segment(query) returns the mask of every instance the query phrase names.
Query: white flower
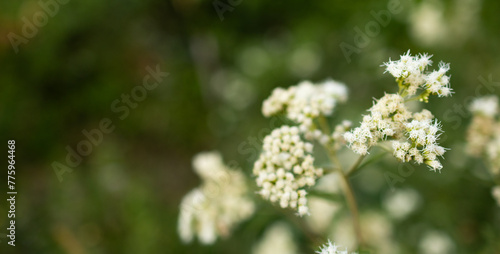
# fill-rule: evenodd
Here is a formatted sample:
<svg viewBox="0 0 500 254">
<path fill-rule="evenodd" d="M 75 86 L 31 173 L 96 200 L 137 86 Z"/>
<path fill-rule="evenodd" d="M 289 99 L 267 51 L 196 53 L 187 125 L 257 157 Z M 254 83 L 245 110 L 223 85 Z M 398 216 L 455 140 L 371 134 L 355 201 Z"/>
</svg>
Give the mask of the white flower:
<svg viewBox="0 0 500 254">
<path fill-rule="evenodd" d="M 428 73 L 426 71 L 427 67 L 433 63 L 430 59 L 433 56 L 426 54 L 421 54 L 417 56 L 411 56 L 409 50 L 407 53 L 401 56 L 400 60 L 384 63 L 387 72 L 394 76 L 398 82 L 401 82 L 402 87 L 406 93 L 405 95 L 415 95 L 419 88 L 426 91 L 422 95 L 422 100 L 427 101 L 428 95 L 432 94 L 437 95 L 440 97 L 444 96 L 448 96 L 452 94 L 452 90 L 449 86 L 450 77 L 446 73 L 449 69 L 449 65 L 442 62 L 439 65 L 439 70 Z"/>
<path fill-rule="evenodd" d="M 496 116 L 498 113 L 498 98 L 495 96 L 486 96 L 484 97 L 475 99 L 471 104 L 469 108 L 472 113 L 475 114 L 481 114 L 488 117 L 492 118 Z"/>
<path fill-rule="evenodd" d="M 439 170 L 443 167 L 437 158 L 445 153 L 445 149 L 437 144 L 437 141 L 441 132 L 441 125 L 436 121 L 432 124 L 433 114 L 427 110 L 411 114 L 405 106 L 403 97 L 397 94 L 386 94 L 373 105 L 369 110 L 372 114 L 363 116 L 363 121 L 360 126 L 344 134 L 344 138 L 351 150 L 358 154 L 363 155 L 367 154 L 369 149 L 383 139 L 392 138 L 393 156 L 403 162 L 408 162 L 414 160 L 417 164 L 425 163 L 433 170 Z"/>
<path fill-rule="evenodd" d="M 313 120 L 321 116 L 329 116 L 332 114 L 337 102 L 343 102 L 347 100 L 347 89 L 344 84 L 331 80 L 327 80 L 319 84 L 314 84 L 309 81 L 304 81 L 295 86 L 290 87 L 287 89 L 277 88 L 273 91 L 271 96 L 263 102 L 262 112 L 264 116 L 268 117 L 282 112 L 286 113 L 287 118 L 299 124 L 299 129 L 305 136 L 309 140 L 315 139 L 325 143 L 329 142 L 331 138 L 326 134 L 321 133 L 316 127 Z"/>
<path fill-rule="evenodd" d="M 263 151 L 259 158 L 254 164 L 253 173 L 256 177 L 257 186 L 261 187 L 260 194 L 263 198 L 269 200 L 274 203 L 279 203 L 282 208 L 289 207 L 296 210 L 300 216 L 308 214 L 307 200 L 305 187 L 312 186 L 316 183 L 316 179 L 323 174 L 323 169 L 313 167 L 314 159 L 311 154 L 314 145 L 302 141 L 299 135 L 299 131 L 297 127 L 282 126 L 281 128 L 273 130 L 272 133 L 264 138 Z"/>
<path fill-rule="evenodd" d="M 234 171 L 225 166 L 219 153 L 215 152 L 208 152 L 197 155 L 193 160 L 193 164 L 195 171 L 203 180 L 202 185 L 188 193 L 181 202 L 178 224 L 178 232 L 182 241 L 187 243 L 192 241 L 196 235 L 203 244 L 212 244 L 220 236 L 228 236 L 234 227 L 240 222 L 250 217 L 254 211 L 254 202 L 247 196 L 248 190 L 244 175 L 239 171 Z"/>
<path fill-rule="evenodd" d="M 344 250 L 341 250 L 340 246 L 337 245 L 329 240 L 328 239 L 328 243 L 324 245 L 319 249 L 321 250 L 316 252 L 316 253 L 321 254 L 348 254 L 347 248 L 344 248 Z M 354 252 L 352 253 L 354 254 Z"/>
<path fill-rule="evenodd" d="M 437 141 L 441 132 L 441 125 L 435 120 L 433 124 L 430 120 L 417 121 L 419 120 L 413 120 L 409 123 L 405 123 L 405 136 L 409 142 L 393 141 L 394 156 L 404 162 L 415 160 L 418 164 L 423 163 L 427 164 L 434 171 L 439 170 L 443 167 L 437 158 L 445 153 L 445 149 L 437 144 Z"/>
</svg>

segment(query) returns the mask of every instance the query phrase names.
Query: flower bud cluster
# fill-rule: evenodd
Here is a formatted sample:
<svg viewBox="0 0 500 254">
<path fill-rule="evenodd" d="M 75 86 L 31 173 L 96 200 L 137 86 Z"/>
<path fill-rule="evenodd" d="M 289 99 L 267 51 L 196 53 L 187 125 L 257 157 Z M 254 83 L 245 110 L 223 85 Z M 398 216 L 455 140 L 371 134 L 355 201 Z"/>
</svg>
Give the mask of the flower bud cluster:
<svg viewBox="0 0 500 254">
<path fill-rule="evenodd" d="M 263 151 L 259 158 L 254 164 L 253 173 L 256 177 L 257 186 L 261 187 L 259 194 L 264 198 L 274 203 L 278 203 L 283 208 L 288 208 L 296 209 L 300 216 L 308 214 L 309 210 L 307 206 L 307 193 L 305 188 L 312 186 L 316 183 L 316 179 L 323 174 L 323 169 L 314 167 L 314 159 L 311 154 L 313 150 L 313 145 L 301 140 L 298 127 L 283 126 L 272 131 L 272 133 L 264 138 Z"/>
<path fill-rule="evenodd" d="M 426 72 L 427 68 L 432 64 L 431 56 L 427 54 L 422 54 L 415 56 L 411 56 L 409 50 L 407 53 L 401 56 L 400 60 L 394 61 L 390 61 L 384 64 L 386 71 L 396 78 L 396 81 L 400 84 L 400 88 L 404 89 L 405 95 L 415 95 L 419 89 L 423 89 L 424 91 L 421 95 L 421 100 L 427 101 L 429 95 L 437 95 L 440 97 L 452 95 L 452 90 L 449 85 L 450 77 L 446 74 L 449 69 L 449 65 L 442 62 L 439 65 L 439 69 L 431 72 Z"/>
<path fill-rule="evenodd" d="M 264 116 L 269 117 L 281 113 L 285 113 L 287 118 L 299 124 L 300 130 L 308 140 L 316 139 L 324 143 L 328 142 L 330 137 L 317 129 L 314 120 L 321 116 L 329 116 L 332 114 L 337 102 L 343 102 L 347 100 L 347 87 L 343 84 L 332 80 L 328 80 L 318 84 L 314 84 L 309 81 L 303 81 L 297 85 L 287 89 L 277 88 L 273 91 L 271 96 L 263 102 L 262 112 Z"/>
<path fill-rule="evenodd" d="M 441 131 L 441 125 L 436 121 L 432 122 L 429 118 L 425 120 L 413 120 L 409 123 L 405 123 L 405 135 L 408 141 L 403 142 L 399 141 L 393 141 L 394 156 L 402 162 L 408 162 L 412 160 L 419 164 L 424 163 L 428 165 L 434 171 L 439 170 L 443 167 L 437 158 L 445 153 L 445 148 L 436 144 Z"/>
<path fill-rule="evenodd" d="M 217 152 L 205 152 L 197 155 L 192 162 L 196 173 L 200 176 L 203 181 L 200 187 L 196 188 L 187 194 L 182 200 L 178 223 L 178 231 L 181 239 L 185 242 L 191 242 L 196 235 L 201 242 L 205 244 L 212 244 L 220 236 L 224 237 L 229 235 L 233 228 L 240 222 L 250 217 L 254 211 L 254 204 L 251 198 L 247 195 L 249 190 L 242 172 L 229 169 L 223 162 L 221 155 Z"/>
</svg>

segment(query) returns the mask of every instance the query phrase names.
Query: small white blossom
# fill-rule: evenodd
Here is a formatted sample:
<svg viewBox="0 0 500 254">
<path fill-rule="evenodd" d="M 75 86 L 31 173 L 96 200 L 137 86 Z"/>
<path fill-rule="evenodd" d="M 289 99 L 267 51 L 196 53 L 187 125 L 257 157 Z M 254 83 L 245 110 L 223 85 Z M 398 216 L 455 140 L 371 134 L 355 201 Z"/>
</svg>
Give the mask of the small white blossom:
<svg viewBox="0 0 500 254">
<path fill-rule="evenodd" d="M 223 163 L 221 155 L 216 152 L 208 152 L 197 155 L 193 160 L 193 166 L 196 172 L 203 180 L 202 185 L 188 193 L 182 200 L 180 207 L 180 211 L 178 223 L 178 232 L 182 241 L 187 243 L 192 241 L 195 235 L 204 244 L 212 244 L 219 236 L 226 237 L 238 223 L 250 217 L 254 211 L 254 202 L 247 196 L 248 190 L 244 175 L 239 171 L 231 170 Z"/>
<path fill-rule="evenodd" d="M 260 194 L 263 198 L 269 200 L 274 203 L 278 203 L 283 208 L 289 207 L 296 210 L 300 216 L 308 214 L 309 210 L 307 206 L 306 187 L 312 186 L 316 183 L 316 179 L 323 175 L 323 169 L 313 167 L 314 159 L 312 155 L 313 145 L 302 141 L 299 135 L 299 131 L 297 127 L 282 126 L 281 128 L 273 130 L 272 133 L 264 138 L 263 151 L 259 158 L 254 164 L 253 173 L 256 177 L 257 186 L 261 187 Z"/>
<path fill-rule="evenodd" d="M 333 243 L 329 240 L 327 244 L 323 245 L 320 249 L 321 250 L 316 252 L 316 253 L 321 254 L 348 254 L 347 248 L 344 248 L 342 251 L 341 247 Z M 355 252 L 350 253 L 353 254 L 355 254 Z"/>
</svg>

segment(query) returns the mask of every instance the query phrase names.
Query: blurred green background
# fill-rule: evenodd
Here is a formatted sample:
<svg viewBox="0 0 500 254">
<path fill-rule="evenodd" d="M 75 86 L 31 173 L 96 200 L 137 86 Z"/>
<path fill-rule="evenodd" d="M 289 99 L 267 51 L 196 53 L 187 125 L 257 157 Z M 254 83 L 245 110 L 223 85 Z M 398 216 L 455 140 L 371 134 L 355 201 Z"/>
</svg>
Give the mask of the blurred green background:
<svg viewBox="0 0 500 254">
<path fill-rule="evenodd" d="M 7 151 L 7 140 L 16 139 L 16 180 L 17 196 L 16 247 L 8 247 L 5 236 L 0 237 L 0 253 L 249 253 L 269 223 L 283 218 L 280 210 L 264 202 L 258 202 L 259 210 L 253 218 L 239 226 L 231 238 L 219 241 L 213 246 L 181 243 L 176 232 L 179 203 L 184 194 L 200 183 L 191 166 L 191 157 L 201 151 L 220 149 L 226 161 L 235 161 L 249 175 L 259 147 L 250 145 L 252 152 L 245 152 L 240 149 L 280 124 L 264 118 L 260 112 L 261 103 L 275 87 L 287 87 L 305 79 L 320 81 L 330 77 L 345 83 L 350 90 L 349 103 L 338 107 L 335 121 L 349 119 L 356 123 L 372 104 L 372 99 L 396 90 L 395 81 L 379 66 L 390 58 L 396 59 L 410 48 L 413 54 L 427 52 L 433 55 L 434 67 L 440 59 L 451 64 L 451 83 L 455 93 L 452 98 L 432 98 L 427 106 L 444 125 L 443 145 L 452 149 L 446 154 L 442 173 L 429 172 L 425 166 L 417 166 L 414 173 L 396 186 L 414 188 L 422 196 L 423 206 L 408 219 L 394 225 L 394 237 L 402 253 L 418 253 L 419 238 L 426 229 L 437 229 L 449 235 L 455 244 L 454 253 L 500 253 L 500 210 L 490 195 L 491 179 L 483 162 L 464 156 L 465 131 L 470 118 L 464 109 L 471 98 L 479 95 L 500 94 L 500 14 L 500 2 L 491 0 L 418 1 L 392 0 L 399 6 L 398 13 L 391 13 L 385 25 L 376 20 L 377 13 L 388 10 L 388 1 L 263 1 L 259 0 L 221 1 L 231 8 L 220 16 L 212 1 L 192 0 L 59 1 L 23 1 L 0 2 L 0 139 Z M 389 156 L 376 167 L 365 169 L 353 182 L 361 209 L 381 209 L 381 196 L 391 190 L 384 177 L 384 171 L 398 174 L 396 160 Z M 65 163 L 66 146 L 74 147 L 85 138 L 81 131 L 98 128 L 102 118 L 110 118 L 115 127 L 71 173 L 65 173 L 61 182 L 51 166 L 54 161 Z M 157 67 L 170 74 L 122 120 L 111 108 L 112 103 L 142 83 L 147 67 Z M 0 226 L 7 228 L 7 162 L 1 178 Z M 297 227 L 293 230 L 304 253 L 312 253 L 312 248 Z M 26 25 L 35 19 L 35 32 L 26 35 Z M 347 57 L 340 44 L 356 49 Z M 55 2 L 49 12 L 43 7 Z M 493 81 L 486 86 L 481 80 Z"/>
</svg>

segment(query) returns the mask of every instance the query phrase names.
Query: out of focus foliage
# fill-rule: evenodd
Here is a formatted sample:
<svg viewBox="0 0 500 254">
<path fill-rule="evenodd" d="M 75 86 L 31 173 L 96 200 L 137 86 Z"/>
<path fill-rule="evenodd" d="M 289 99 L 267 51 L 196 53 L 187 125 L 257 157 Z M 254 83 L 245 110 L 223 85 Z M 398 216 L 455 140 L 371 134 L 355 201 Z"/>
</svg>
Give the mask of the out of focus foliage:
<svg viewBox="0 0 500 254">
<path fill-rule="evenodd" d="M 382 63 L 411 49 L 412 53 L 427 52 L 451 64 L 451 83 L 455 93 L 453 97 L 429 102 L 432 112 L 441 120 L 446 134 L 443 145 L 452 149 L 446 154 L 443 172 L 435 173 L 422 166 L 395 186 L 416 189 L 422 197 L 422 207 L 409 218 L 394 225 L 394 239 L 402 253 L 417 253 L 425 232 L 436 230 L 450 236 L 455 247 L 454 253 L 494 253 L 499 251 L 500 227 L 500 209 L 491 197 L 491 178 L 482 162 L 464 156 L 465 130 L 470 118 L 466 108 L 472 97 L 500 93 L 500 33 L 498 33 L 500 2 L 491 0 L 420 1 L 398 0 L 401 10 L 383 26 L 373 14 L 387 9 L 388 1 L 242 1 L 220 17 L 212 2 L 199 0 L 68 1 L 59 7 L 27 42 L 14 49 L 9 34 L 23 35 L 24 26 L 39 13 L 47 13 L 40 4 L 50 0 L 1 1 L 0 9 L 0 140 L 16 139 L 17 183 L 18 194 L 16 248 L 7 247 L 6 238 L 0 238 L 1 253 L 249 253 L 266 228 L 276 220 L 285 220 L 281 211 L 264 202 L 260 203 L 256 216 L 239 227 L 233 236 L 210 246 L 181 244 L 176 232 L 179 200 L 199 182 L 191 168 L 191 157 L 199 151 L 219 149 L 228 161 L 235 160 L 248 175 L 259 149 L 259 139 L 280 123 L 270 124 L 260 113 L 261 103 L 275 87 L 293 85 L 304 79 L 320 81 L 330 77 L 346 83 L 350 91 L 348 106 L 338 106 L 338 120 L 347 118 L 356 123 L 375 98 L 396 90 L 393 79 L 383 73 Z M 387 171 L 398 174 L 398 163 L 389 159 L 376 167 L 366 168 L 352 180 L 362 210 L 368 208 L 382 211 L 381 197 L 391 190 L 384 176 Z M 60 183 L 52 167 L 54 161 L 64 163 L 68 146 L 74 147 L 85 138 L 81 131 L 97 128 L 102 118 L 110 118 L 116 128 L 70 173 L 66 173 Z M 112 103 L 141 83 L 148 67 L 158 66 L 170 75 L 121 121 L 111 107 Z M 312 253 L 312 248 L 298 227 L 291 224 L 294 234 L 304 253 Z M 6 193 L 1 192 L 0 225 L 6 229 L 7 222 Z M 358 49 L 347 59 L 341 47 L 342 42 Z M 367 24 L 378 24 L 379 30 L 366 31 Z M 0 179 L 6 183 L 7 174 L 2 172 Z"/>
</svg>

